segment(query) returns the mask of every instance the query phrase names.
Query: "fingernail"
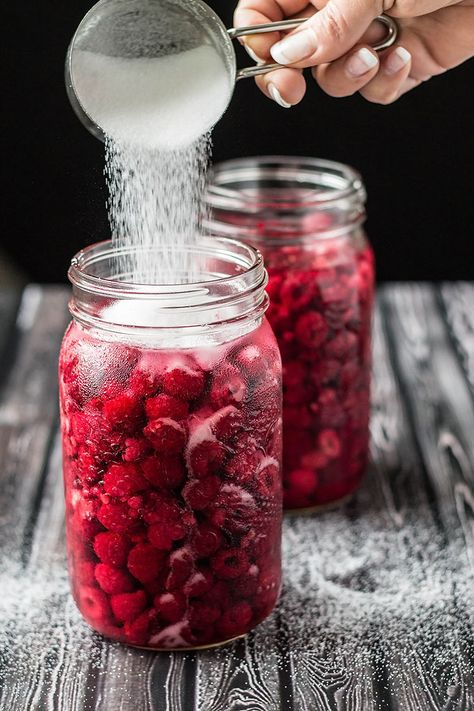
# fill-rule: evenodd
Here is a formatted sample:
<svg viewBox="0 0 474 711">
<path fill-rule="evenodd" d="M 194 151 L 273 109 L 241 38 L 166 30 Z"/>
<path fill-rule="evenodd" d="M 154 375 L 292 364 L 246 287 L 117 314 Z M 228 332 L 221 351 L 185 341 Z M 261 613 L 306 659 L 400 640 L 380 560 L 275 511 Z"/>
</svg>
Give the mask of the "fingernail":
<svg viewBox="0 0 474 711">
<path fill-rule="evenodd" d="M 307 30 L 302 30 L 293 35 L 290 35 L 273 46 L 270 51 L 273 58 L 278 64 L 291 64 L 302 60 L 308 57 L 314 53 L 316 49 L 314 45 L 314 36 Z"/>
<path fill-rule="evenodd" d="M 411 59 L 411 54 L 405 48 L 401 47 L 397 47 L 386 59 L 384 69 L 387 74 L 395 74 L 403 69 L 408 63 Z"/>
<path fill-rule="evenodd" d="M 265 60 L 263 60 L 257 56 L 253 50 L 246 44 L 244 44 L 244 46 L 247 52 L 251 59 L 257 63 L 259 65 L 263 64 Z"/>
<path fill-rule="evenodd" d="M 268 90 L 272 98 L 276 103 L 282 107 L 287 109 L 292 107 L 292 105 L 284 100 L 275 84 L 269 82 L 268 86 Z"/>
<path fill-rule="evenodd" d="M 346 64 L 346 70 L 349 75 L 353 77 L 358 77 L 362 76 L 374 68 L 378 64 L 378 60 L 376 56 L 366 48 L 361 48 L 349 58 Z"/>
</svg>

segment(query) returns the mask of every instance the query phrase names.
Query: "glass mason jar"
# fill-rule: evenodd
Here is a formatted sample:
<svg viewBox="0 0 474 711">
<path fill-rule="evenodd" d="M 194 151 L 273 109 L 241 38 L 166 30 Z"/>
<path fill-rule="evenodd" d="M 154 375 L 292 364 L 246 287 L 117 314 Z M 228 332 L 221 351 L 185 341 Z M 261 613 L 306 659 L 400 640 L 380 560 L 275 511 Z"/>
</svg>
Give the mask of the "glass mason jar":
<svg viewBox="0 0 474 711">
<path fill-rule="evenodd" d="M 120 272 L 124 257 L 107 242 L 85 249 L 73 259 L 69 275 L 74 288 L 70 308 L 73 318 L 63 341 L 59 368 L 69 569 L 74 597 L 83 617 L 98 632 L 120 642 L 152 649 L 176 649 L 218 645 L 243 635 L 269 615 L 277 600 L 281 582 L 281 361 L 275 337 L 264 315 L 269 301 L 265 289 L 267 278 L 260 253 L 238 242 L 215 238 L 203 240 L 190 251 L 201 283 L 141 287 L 126 282 L 127 275 Z"/>
<path fill-rule="evenodd" d="M 359 487 L 368 459 L 371 363 L 371 327 L 374 297 L 374 257 L 363 230 L 366 194 L 360 177 L 354 170 L 342 164 L 314 159 L 289 157 L 264 157 L 226 162 L 215 168 L 212 183 L 208 191 L 206 228 L 214 234 L 242 239 L 263 252 L 270 279 L 268 289 L 271 299 L 268 317 L 278 340 L 283 361 L 284 413 L 284 504 L 287 509 L 318 508 L 344 499 Z"/>
</svg>

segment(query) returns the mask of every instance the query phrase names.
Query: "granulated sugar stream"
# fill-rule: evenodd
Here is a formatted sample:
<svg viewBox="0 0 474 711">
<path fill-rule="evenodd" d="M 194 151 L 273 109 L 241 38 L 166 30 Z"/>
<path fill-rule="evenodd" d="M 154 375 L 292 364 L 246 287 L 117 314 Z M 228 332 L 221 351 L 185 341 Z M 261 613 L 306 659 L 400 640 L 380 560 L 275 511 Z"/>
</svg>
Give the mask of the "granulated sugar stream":
<svg viewBox="0 0 474 711">
<path fill-rule="evenodd" d="M 186 148 L 164 152 L 107 139 L 106 148 L 106 173 L 109 192 L 108 208 L 114 246 L 128 251 L 129 255 L 122 258 L 119 263 L 120 271 L 130 283 L 155 284 L 189 283 L 197 278 L 193 265 L 185 251 L 185 247 L 193 245 L 200 230 L 202 199 L 211 149 L 210 135 L 206 134 Z M 161 255 L 160 262 L 150 256 L 158 248 Z"/>
</svg>

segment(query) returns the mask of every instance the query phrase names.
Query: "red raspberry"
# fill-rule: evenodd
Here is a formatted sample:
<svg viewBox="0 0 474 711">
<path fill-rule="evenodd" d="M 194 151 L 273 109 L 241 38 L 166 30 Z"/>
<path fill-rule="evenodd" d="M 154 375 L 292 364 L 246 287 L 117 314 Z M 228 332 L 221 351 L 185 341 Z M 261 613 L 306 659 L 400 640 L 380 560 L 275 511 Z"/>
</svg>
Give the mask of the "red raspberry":
<svg viewBox="0 0 474 711">
<path fill-rule="evenodd" d="M 192 474 L 196 478 L 201 479 L 219 471 L 224 463 L 227 453 L 226 447 L 220 442 L 213 440 L 204 440 L 192 448 L 189 454 L 189 467 Z"/>
<path fill-rule="evenodd" d="M 145 609 L 147 605 L 147 598 L 145 593 L 143 590 L 139 590 L 133 593 L 125 593 L 112 596 L 111 601 L 111 605 L 113 613 L 116 619 L 122 622 L 130 622 L 137 618 Z"/>
<path fill-rule="evenodd" d="M 229 609 L 225 611 L 218 623 L 218 629 L 223 636 L 230 638 L 238 636 L 247 632 L 253 615 L 252 609 L 247 602 L 241 601 L 243 602 L 236 603 Z"/>
<path fill-rule="evenodd" d="M 99 482 L 102 478 L 102 470 L 93 454 L 84 447 L 80 447 L 78 459 L 75 463 L 77 468 L 77 472 L 83 484 L 91 485 Z"/>
<path fill-rule="evenodd" d="M 301 462 L 304 468 L 308 469 L 313 469 L 320 470 L 324 468 L 328 463 L 328 459 L 322 451 L 318 450 L 312 450 L 308 452 L 308 453 L 301 457 Z"/>
<path fill-rule="evenodd" d="M 324 343 L 328 334 L 328 327 L 322 315 L 317 312 L 308 312 L 299 317 L 296 324 L 295 331 L 296 336 L 299 342 L 304 346 L 311 349 L 318 348 Z"/>
<path fill-rule="evenodd" d="M 81 612 L 87 620 L 90 620 L 96 623 L 102 623 L 111 617 L 111 610 L 108 599 L 103 591 L 94 587 L 85 586 L 78 589 L 78 606 Z"/>
<path fill-rule="evenodd" d="M 341 371 L 341 364 L 339 361 L 330 359 L 323 359 L 318 363 L 316 367 L 313 367 L 311 373 L 311 379 L 314 385 L 319 388 L 337 384 Z"/>
<path fill-rule="evenodd" d="M 122 394 L 104 403 L 103 410 L 103 414 L 106 420 L 114 427 L 120 427 L 128 430 L 132 429 L 136 426 L 142 415 L 142 407 L 140 402 L 135 396 L 122 393 Z"/>
<path fill-rule="evenodd" d="M 311 274 L 303 272 L 293 273 L 289 272 L 286 277 L 282 286 L 280 296 L 282 303 L 292 311 L 299 311 L 305 309 L 311 301 L 314 295 L 314 282 Z"/>
<path fill-rule="evenodd" d="M 166 587 L 168 591 L 173 591 L 181 587 L 190 576 L 193 571 L 194 565 L 194 560 L 187 547 L 184 547 L 173 552 L 169 558 L 169 565 L 170 571 L 166 583 Z"/>
<path fill-rule="evenodd" d="M 96 554 L 103 563 L 120 568 L 125 566 L 130 548 L 130 543 L 126 537 L 119 533 L 104 532 L 98 534 L 95 538 L 93 547 Z"/>
<path fill-rule="evenodd" d="M 153 546 L 145 543 L 139 543 L 130 552 L 128 558 L 128 569 L 136 579 L 143 583 L 151 581 L 158 576 L 163 566 L 164 558 L 164 554 Z"/>
<path fill-rule="evenodd" d="M 173 624 L 178 622 L 183 619 L 186 611 L 186 600 L 183 594 L 179 592 L 167 593 L 157 595 L 154 600 L 154 606 L 161 618 L 167 622 Z"/>
<path fill-rule="evenodd" d="M 258 469 L 262 460 L 263 456 L 261 452 L 249 449 L 249 450 L 240 452 L 233 457 L 228 463 L 226 468 L 227 476 L 236 483 L 244 485 L 251 484 L 254 480 Z"/>
<path fill-rule="evenodd" d="M 189 412 L 189 408 L 187 403 L 169 395 L 161 394 L 153 398 L 150 398 L 146 401 L 145 408 L 148 419 L 153 420 L 163 418 L 169 418 L 176 421 L 181 420 L 186 418 Z"/>
<path fill-rule="evenodd" d="M 211 590 L 213 583 L 213 577 L 211 572 L 205 568 L 201 568 L 192 574 L 185 584 L 184 587 L 184 594 L 190 598 L 194 598 L 203 596 Z"/>
<path fill-rule="evenodd" d="M 135 519 L 130 514 L 130 510 L 126 503 L 117 502 L 119 503 L 104 503 L 100 508 L 97 517 L 101 524 L 107 529 L 111 531 L 121 533 L 126 531 L 135 523 Z"/>
<path fill-rule="evenodd" d="M 228 583 L 223 580 L 217 580 L 210 591 L 202 598 L 204 602 L 213 605 L 221 610 L 228 608 L 228 607 L 234 603 L 231 600 L 231 588 L 233 591 L 233 588 L 235 581 Z"/>
<path fill-rule="evenodd" d="M 234 581 L 232 585 L 233 594 L 237 597 L 244 598 L 251 598 L 255 596 L 259 586 L 258 567 L 254 565 L 249 569 L 249 573 Z"/>
<path fill-rule="evenodd" d="M 357 363 L 349 361 L 343 365 L 340 371 L 341 386 L 345 392 L 354 389 L 358 389 L 363 379 L 363 375 L 361 371 L 361 368 Z"/>
<path fill-rule="evenodd" d="M 216 499 L 210 512 L 209 521 L 216 527 L 226 529 L 231 532 L 240 534 L 246 532 L 254 523 L 258 515 L 258 511 L 255 500 L 251 494 L 241 487 L 231 484 L 226 484 L 221 487 L 219 495 Z"/>
<path fill-rule="evenodd" d="M 280 300 L 280 294 L 281 286 L 283 282 L 283 277 L 281 274 L 271 273 L 270 271 L 269 278 L 269 282 L 267 286 L 267 292 L 272 302 L 276 302 Z"/>
<path fill-rule="evenodd" d="M 147 496 L 143 514 L 143 518 L 147 524 L 160 523 L 160 524 L 179 521 L 184 517 L 183 511 L 178 502 L 172 495 L 164 492 L 150 492 Z"/>
<path fill-rule="evenodd" d="M 133 591 L 134 587 L 134 582 L 130 575 L 124 571 L 104 563 L 100 563 L 96 565 L 95 572 L 95 576 L 98 583 L 105 593 L 112 595 Z"/>
<path fill-rule="evenodd" d="M 272 376 L 269 380 L 256 387 L 253 393 L 252 404 L 249 403 L 247 418 L 247 425 L 260 444 L 266 444 L 271 436 L 281 416 L 282 397 L 281 382 Z"/>
<path fill-rule="evenodd" d="M 126 462 L 138 462 L 144 458 L 149 450 L 149 443 L 143 438 L 129 438 L 125 440 L 125 450 L 123 454 L 123 460 Z"/>
<path fill-rule="evenodd" d="M 147 370 L 143 370 L 142 367 L 137 367 L 131 374 L 128 383 L 128 388 L 131 395 L 137 397 L 149 397 L 154 395 L 160 386 L 160 376 L 158 373 Z"/>
<path fill-rule="evenodd" d="M 142 471 L 147 480 L 155 487 L 169 489 L 174 489 L 180 486 L 183 482 L 186 474 L 182 462 L 179 458 L 163 457 L 157 457 L 151 456 L 144 460 L 141 464 Z"/>
<path fill-rule="evenodd" d="M 324 352 L 326 357 L 332 359 L 336 359 L 340 361 L 346 361 L 350 360 L 356 356 L 359 344 L 359 339 L 355 334 L 349 331 L 341 331 L 325 345 Z"/>
<path fill-rule="evenodd" d="M 270 457 L 266 457 L 262 462 L 255 480 L 256 488 L 259 494 L 268 500 L 265 506 L 279 506 L 281 499 L 280 495 L 281 493 L 282 482 L 279 461 Z"/>
<path fill-rule="evenodd" d="M 318 444 L 321 450 L 328 459 L 337 459 L 341 453 L 341 442 L 336 432 L 330 429 L 326 429 L 321 431 L 318 437 Z"/>
<path fill-rule="evenodd" d="M 220 488 L 221 482 L 217 476 L 209 476 L 203 479 L 188 482 L 184 488 L 182 494 L 184 499 L 190 508 L 196 511 L 201 511 L 208 507 L 214 500 Z"/>
<path fill-rule="evenodd" d="M 198 558 L 208 557 L 217 551 L 220 547 L 222 543 L 222 536 L 218 530 L 205 523 L 201 523 L 193 534 L 191 541 L 192 550 Z"/>
<path fill-rule="evenodd" d="M 160 550 L 171 550 L 175 541 L 184 539 L 186 532 L 186 527 L 180 522 L 164 523 L 151 525 L 148 530 L 148 540 L 154 547 Z"/>
<path fill-rule="evenodd" d="M 127 642 L 131 644 L 144 646 L 148 644 L 156 623 L 156 610 L 147 610 L 139 615 L 135 620 L 125 623 L 124 631 Z"/>
<path fill-rule="evenodd" d="M 204 602 L 193 602 L 189 609 L 189 622 L 192 628 L 197 629 L 204 629 L 213 624 L 220 618 L 220 610 L 214 606 L 211 605 Z"/>
<path fill-rule="evenodd" d="M 167 418 L 161 418 L 156 420 L 151 421 L 144 430 L 144 434 L 158 453 L 170 456 L 178 454 L 183 450 L 185 442 L 186 436 L 184 428 L 174 420 Z"/>
<path fill-rule="evenodd" d="M 119 497 L 129 497 L 136 493 L 147 489 L 149 485 L 147 481 L 140 473 L 137 465 L 132 463 L 123 463 L 121 464 L 114 464 L 110 466 L 104 478 L 104 491 L 112 496 Z"/>
<path fill-rule="evenodd" d="M 286 477 L 286 485 L 290 494 L 296 497 L 304 499 L 314 494 L 318 486 L 318 476 L 317 471 L 304 469 L 290 471 Z"/>
<path fill-rule="evenodd" d="M 190 365 L 181 365 L 166 372 L 163 377 L 163 386 L 165 393 L 171 395 L 187 402 L 198 398 L 203 392 L 205 385 L 205 373 L 195 364 Z"/>
<path fill-rule="evenodd" d="M 238 548 L 232 548 L 220 551 L 213 557 L 211 562 L 213 570 L 218 577 L 227 580 L 236 579 L 247 573 L 249 566 L 249 562 L 247 556 L 244 551 Z"/>
<path fill-rule="evenodd" d="M 76 560 L 73 567 L 74 573 L 74 578 L 78 580 L 83 586 L 93 586 L 96 584 L 95 575 L 95 565 L 93 562 L 84 560 Z"/>
<path fill-rule="evenodd" d="M 212 419 L 212 430 L 218 440 L 225 443 L 233 440 L 242 429 L 243 423 L 243 417 L 241 412 L 231 405 L 216 412 Z"/>
<path fill-rule="evenodd" d="M 243 368 L 246 373 L 251 377 L 260 377 L 266 370 L 268 364 L 263 352 L 257 345 L 254 344 L 245 346 L 239 351 L 235 357 L 236 363 Z"/>
<path fill-rule="evenodd" d="M 224 408 L 230 405 L 237 406 L 242 405 L 246 399 L 247 393 L 247 389 L 245 381 L 238 368 L 228 363 L 226 363 L 223 367 L 218 370 L 214 376 L 210 391 L 210 399 L 214 406 L 219 409 Z"/>
<path fill-rule="evenodd" d="M 342 407 L 339 401 L 337 392 L 333 389 L 327 388 L 320 392 L 318 400 L 319 409 L 318 416 L 319 422 L 321 426 L 331 428 L 340 427 L 344 425 L 346 420 L 346 416 Z"/>
</svg>

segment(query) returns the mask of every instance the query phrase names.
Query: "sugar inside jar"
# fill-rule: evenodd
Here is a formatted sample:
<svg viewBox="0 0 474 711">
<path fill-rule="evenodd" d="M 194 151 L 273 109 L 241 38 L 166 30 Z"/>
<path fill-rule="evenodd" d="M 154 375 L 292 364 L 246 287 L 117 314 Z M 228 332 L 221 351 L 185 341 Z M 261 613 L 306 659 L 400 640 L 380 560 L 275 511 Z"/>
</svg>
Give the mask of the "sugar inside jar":
<svg viewBox="0 0 474 711">
<path fill-rule="evenodd" d="M 284 504 L 287 509 L 319 508 L 343 500 L 357 489 L 365 471 L 368 459 L 371 363 L 371 330 L 374 296 L 374 257 L 363 230 L 365 215 L 365 191 L 359 175 L 349 167 L 337 163 L 307 158 L 270 157 L 230 161 L 216 167 L 208 196 L 209 215 L 206 224 L 213 233 L 241 239 L 257 247 L 263 253 L 270 278 L 268 289 L 271 301 L 268 317 L 276 335 L 283 359 L 284 412 Z"/>
<path fill-rule="evenodd" d="M 278 597 L 281 581 L 281 361 L 274 335 L 266 319 L 266 274 L 260 254 L 237 242 L 213 238 L 192 247 L 201 283 L 164 286 L 138 286 L 127 283 L 110 242 L 87 248 L 74 259 L 69 275 L 74 288 L 70 307 L 73 318 L 63 341 L 59 367 L 69 569 L 74 597 L 83 617 L 96 631 L 112 639 L 150 649 L 185 649 L 218 645 L 245 634 L 270 614 Z"/>
</svg>

